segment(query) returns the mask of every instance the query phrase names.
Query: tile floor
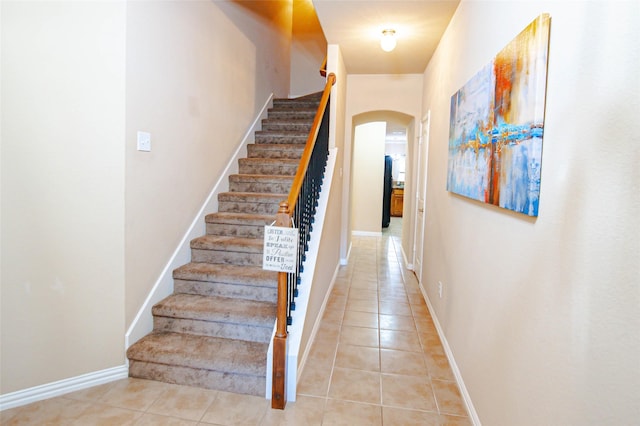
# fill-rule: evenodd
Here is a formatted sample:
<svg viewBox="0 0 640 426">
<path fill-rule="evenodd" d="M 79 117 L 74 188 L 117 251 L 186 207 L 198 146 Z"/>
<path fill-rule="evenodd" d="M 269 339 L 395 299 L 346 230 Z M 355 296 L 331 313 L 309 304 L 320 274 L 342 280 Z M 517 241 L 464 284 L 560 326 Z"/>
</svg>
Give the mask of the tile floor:
<svg viewBox="0 0 640 426">
<path fill-rule="evenodd" d="M 432 320 L 413 274 L 403 269 L 399 237 L 403 220 L 393 217 L 390 227 L 384 231 L 382 237 L 354 237 L 349 266 L 341 268 L 299 384 L 297 402 L 288 403 L 285 410 L 270 410 L 270 402 L 262 398 L 135 379 L 126 379 L 0 412 L 0 425 L 311 425 L 471 425 Z"/>
</svg>

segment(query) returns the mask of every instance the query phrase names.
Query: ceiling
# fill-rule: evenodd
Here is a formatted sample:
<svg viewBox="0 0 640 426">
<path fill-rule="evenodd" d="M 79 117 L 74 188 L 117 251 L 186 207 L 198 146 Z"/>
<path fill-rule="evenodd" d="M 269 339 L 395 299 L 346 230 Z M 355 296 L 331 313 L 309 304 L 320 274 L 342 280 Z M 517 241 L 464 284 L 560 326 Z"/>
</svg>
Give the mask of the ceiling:
<svg viewBox="0 0 640 426">
<path fill-rule="evenodd" d="M 419 74 L 423 73 L 458 5 L 461 0 L 415 0 L 411 1 L 395 0 L 380 1 L 376 0 L 312 0 L 328 44 L 339 44 L 348 74 Z M 389 28 L 396 30 L 397 46 L 392 52 L 384 52 L 380 47 L 380 38 L 383 29 Z"/>
</svg>

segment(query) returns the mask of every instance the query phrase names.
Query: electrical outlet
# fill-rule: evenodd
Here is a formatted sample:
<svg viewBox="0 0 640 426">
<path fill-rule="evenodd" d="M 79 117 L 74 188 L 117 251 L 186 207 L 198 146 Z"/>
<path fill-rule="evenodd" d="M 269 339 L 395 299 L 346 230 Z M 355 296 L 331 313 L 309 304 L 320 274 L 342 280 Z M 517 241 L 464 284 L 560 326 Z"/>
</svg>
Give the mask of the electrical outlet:
<svg viewBox="0 0 640 426">
<path fill-rule="evenodd" d="M 140 151 L 151 151 L 151 137 L 150 133 L 146 132 L 138 131 L 137 134 L 137 150 Z"/>
<path fill-rule="evenodd" d="M 442 298 L 443 290 L 443 285 L 441 281 L 440 282 L 439 280 L 438 285 L 439 298 Z"/>
</svg>

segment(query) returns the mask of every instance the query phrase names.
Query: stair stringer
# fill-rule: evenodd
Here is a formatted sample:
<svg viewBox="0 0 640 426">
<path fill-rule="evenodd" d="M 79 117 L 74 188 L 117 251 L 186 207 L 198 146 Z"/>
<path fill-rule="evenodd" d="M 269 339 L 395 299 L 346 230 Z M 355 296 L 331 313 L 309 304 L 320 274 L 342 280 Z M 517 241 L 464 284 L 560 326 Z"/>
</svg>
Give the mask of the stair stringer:
<svg viewBox="0 0 640 426">
<path fill-rule="evenodd" d="M 298 379 L 320 323 L 329 296 L 335 281 L 339 265 L 338 263 L 317 318 L 313 319 L 313 328 L 305 348 L 301 347 L 301 340 L 304 329 L 307 314 L 307 310 L 315 273 L 316 266 L 315 262 L 307 262 L 304 272 L 300 274 L 301 283 L 298 287 L 298 295 L 296 299 L 296 310 L 291 312 L 292 324 L 288 329 L 287 344 L 286 377 L 285 391 L 287 401 L 292 402 L 296 401 L 296 392 Z M 307 259 L 317 259 L 320 251 L 320 245 L 335 167 L 338 147 L 330 149 L 323 181 L 319 198 L 317 211 L 307 253 Z M 271 399 L 272 391 L 273 361 L 273 337 L 275 333 L 275 324 L 267 353 L 267 370 L 265 395 L 267 399 Z"/>
<path fill-rule="evenodd" d="M 208 212 L 218 211 L 218 194 L 228 191 L 229 185 L 229 176 L 238 173 L 238 160 L 247 156 L 247 145 L 253 141 L 256 130 L 261 130 L 262 120 L 267 118 L 268 110 L 273 104 L 274 93 L 271 93 L 244 136 L 218 179 L 173 253 L 166 264 L 148 295 L 125 334 L 125 351 L 133 344 L 148 334 L 153 330 L 153 322 L 152 307 L 159 302 L 173 293 L 174 287 L 173 271 L 182 265 L 189 263 L 191 258 L 191 252 L 190 241 L 205 234 L 206 228 L 205 218 Z"/>
</svg>

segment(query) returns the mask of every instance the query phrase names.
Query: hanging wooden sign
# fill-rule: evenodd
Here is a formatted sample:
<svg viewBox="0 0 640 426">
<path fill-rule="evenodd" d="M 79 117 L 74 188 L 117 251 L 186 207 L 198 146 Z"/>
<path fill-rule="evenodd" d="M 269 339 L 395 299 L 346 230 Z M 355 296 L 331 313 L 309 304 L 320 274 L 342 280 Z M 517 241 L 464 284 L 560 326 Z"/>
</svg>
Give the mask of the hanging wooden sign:
<svg viewBox="0 0 640 426">
<path fill-rule="evenodd" d="M 266 225 L 264 232 L 263 263 L 263 269 L 267 270 L 291 273 L 296 272 L 297 259 L 299 242 L 299 235 L 298 228 L 290 228 Z"/>
</svg>

